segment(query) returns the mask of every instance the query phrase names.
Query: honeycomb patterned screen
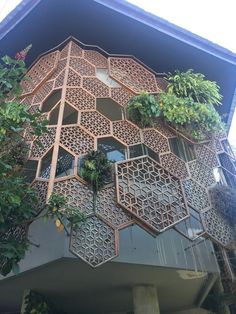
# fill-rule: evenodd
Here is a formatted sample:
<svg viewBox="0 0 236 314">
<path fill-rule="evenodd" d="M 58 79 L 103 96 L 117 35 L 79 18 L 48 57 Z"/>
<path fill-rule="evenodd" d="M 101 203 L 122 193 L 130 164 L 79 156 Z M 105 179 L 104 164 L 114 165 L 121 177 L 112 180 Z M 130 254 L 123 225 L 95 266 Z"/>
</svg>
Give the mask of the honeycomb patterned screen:
<svg viewBox="0 0 236 314">
<path fill-rule="evenodd" d="M 229 246 L 234 239 L 233 228 L 224 215 L 212 206 L 207 189 L 216 183 L 214 172 L 221 172 L 229 183 L 234 185 L 236 172 L 234 158 L 230 151 L 225 134 L 219 134 L 207 142 L 199 144 L 191 143 L 162 122 L 158 120 L 152 128 L 141 129 L 126 118 L 125 107 L 132 97 L 144 91 L 154 94 L 160 93 L 166 86 L 165 81 L 144 65 L 133 57 L 110 56 L 97 48 L 85 48 L 75 41 L 69 41 L 63 49 L 48 53 L 41 57 L 27 73 L 32 79 L 22 82 L 23 92 L 22 102 L 31 113 L 38 109 L 42 110 L 44 117 L 49 120 L 49 132 L 40 137 L 41 146 L 37 145 L 36 139 L 30 135 L 29 130 L 25 130 L 25 137 L 30 147 L 29 159 L 25 170 L 38 194 L 42 207 L 53 190 L 65 195 L 69 204 L 77 207 L 87 215 L 87 219 L 78 230 L 71 229 L 70 251 L 95 268 L 117 256 L 119 245 L 119 230 L 133 224 L 138 225 L 154 236 L 172 227 L 178 231 L 182 223 L 191 219 L 190 209 L 197 214 L 202 227 L 201 232 L 195 237 L 202 236 L 210 238 L 223 246 Z M 81 158 L 90 151 L 101 149 L 114 164 L 115 172 L 113 182 L 100 191 L 95 213 L 92 204 L 92 192 L 83 180 L 78 176 Z M 193 156 L 189 161 L 169 144 L 174 141 L 182 141 L 186 147 L 191 148 Z"/>
</svg>

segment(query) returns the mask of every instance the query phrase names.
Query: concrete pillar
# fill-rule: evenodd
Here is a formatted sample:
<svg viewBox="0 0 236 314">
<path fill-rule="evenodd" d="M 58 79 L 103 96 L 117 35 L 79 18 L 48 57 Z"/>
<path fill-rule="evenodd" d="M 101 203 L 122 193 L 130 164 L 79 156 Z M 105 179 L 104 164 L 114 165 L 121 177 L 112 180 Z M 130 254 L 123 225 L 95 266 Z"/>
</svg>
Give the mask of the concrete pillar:
<svg viewBox="0 0 236 314">
<path fill-rule="evenodd" d="M 158 300 L 156 287 L 151 285 L 146 285 L 148 286 L 142 285 L 144 286 L 137 286 L 133 287 L 133 296 L 134 310 L 134 314 L 160 314 L 159 304 Z"/>
<path fill-rule="evenodd" d="M 30 290 L 25 290 L 23 294 L 22 302 L 21 309 L 20 313 L 23 314 L 24 314 L 26 306 L 26 304 L 25 300 L 26 296 L 28 296 L 30 292 Z"/>
</svg>

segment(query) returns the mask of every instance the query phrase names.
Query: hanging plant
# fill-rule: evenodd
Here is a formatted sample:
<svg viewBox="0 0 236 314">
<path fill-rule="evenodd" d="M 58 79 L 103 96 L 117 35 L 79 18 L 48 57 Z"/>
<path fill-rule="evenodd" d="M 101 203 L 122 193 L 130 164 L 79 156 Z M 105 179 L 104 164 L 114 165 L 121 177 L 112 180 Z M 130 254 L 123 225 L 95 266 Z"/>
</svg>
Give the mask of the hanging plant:
<svg viewBox="0 0 236 314">
<path fill-rule="evenodd" d="M 219 105 L 222 98 L 219 92 L 219 86 L 214 82 L 205 79 L 204 75 L 199 73 L 195 73 L 191 70 L 184 72 L 176 71 L 174 75 L 169 74 L 166 79 L 168 83 L 167 92 L 160 94 L 159 99 L 161 103 L 163 118 L 178 130 L 185 133 L 193 139 L 198 141 L 205 140 L 210 137 L 213 133 L 224 129 L 224 125 L 221 120 L 220 116 L 213 105 Z"/>
<path fill-rule="evenodd" d="M 93 191 L 93 208 L 95 212 L 96 207 L 96 203 L 98 191 L 100 190 L 110 181 L 111 177 L 112 168 L 112 164 L 107 158 L 103 152 L 99 151 L 91 151 L 84 157 L 81 164 L 81 168 L 79 172 L 79 174 L 91 187 Z"/>
<path fill-rule="evenodd" d="M 199 73 L 195 73 L 191 70 L 184 72 L 176 71 L 174 75 L 169 74 L 166 78 L 167 82 L 168 82 L 167 91 L 160 94 L 156 97 L 145 92 L 131 99 L 127 107 L 128 118 L 141 127 L 153 126 L 153 123 L 157 117 L 161 117 L 172 126 L 179 131 L 186 134 L 189 137 L 194 140 L 200 141 L 205 140 L 212 136 L 212 133 L 224 130 L 224 125 L 219 114 L 213 105 L 219 105 L 222 97 L 219 92 L 219 86 L 214 82 L 205 79 L 204 75 Z"/>
<path fill-rule="evenodd" d="M 127 110 L 128 118 L 136 124 L 143 128 L 152 126 L 153 122 L 153 119 L 159 117 L 161 113 L 161 109 L 160 105 L 155 96 L 147 93 L 148 92 L 144 92 L 139 95 L 132 98 L 129 103 L 127 107 Z"/>
</svg>

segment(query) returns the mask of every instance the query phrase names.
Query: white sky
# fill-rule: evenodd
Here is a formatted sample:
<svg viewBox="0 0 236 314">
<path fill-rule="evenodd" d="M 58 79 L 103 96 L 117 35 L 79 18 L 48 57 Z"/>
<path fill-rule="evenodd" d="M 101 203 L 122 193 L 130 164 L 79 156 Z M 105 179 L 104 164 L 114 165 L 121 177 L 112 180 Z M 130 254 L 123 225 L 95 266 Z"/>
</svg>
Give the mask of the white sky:
<svg viewBox="0 0 236 314">
<path fill-rule="evenodd" d="M 130 2 L 148 11 L 169 21 L 222 46 L 236 53 L 236 0 L 226 0 L 222 1 L 218 0 L 127 0 Z M 20 0 L 0 0 L 0 21 L 18 4 L 22 1 Z M 235 113 L 229 136 L 231 142 L 236 148 L 236 115 Z"/>
</svg>

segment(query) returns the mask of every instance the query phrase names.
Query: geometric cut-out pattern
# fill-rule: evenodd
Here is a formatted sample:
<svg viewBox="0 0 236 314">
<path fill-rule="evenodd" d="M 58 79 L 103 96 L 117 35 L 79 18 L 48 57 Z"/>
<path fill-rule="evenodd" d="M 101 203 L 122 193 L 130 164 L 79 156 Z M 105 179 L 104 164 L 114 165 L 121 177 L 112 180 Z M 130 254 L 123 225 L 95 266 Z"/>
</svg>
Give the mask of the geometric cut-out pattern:
<svg viewBox="0 0 236 314">
<path fill-rule="evenodd" d="M 215 241 L 220 244 L 224 246 L 228 246 L 232 243 L 235 238 L 234 236 L 234 232 L 233 228 L 228 222 L 221 214 L 220 212 L 213 208 L 211 208 L 206 211 L 202 213 L 201 214 L 203 224 L 205 228 L 207 234 Z"/>
<path fill-rule="evenodd" d="M 175 177 L 165 170 L 156 162 L 149 157 L 145 156 L 128 160 L 128 161 L 119 162 L 116 166 L 117 186 L 117 197 L 118 203 L 124 207 L 135 216 L 146 224 L 155 231 L 159 232 L 177 223 L 188 216 L 188 213 L 184 199 L 184 195 L 180 181 Z"/>
<path fill-rule="evenodd" d="M 39 108 L 44 109 L 45 115 L 49 120 L 48 131 L 39 137 L 32 137 L 29 130 L 25 130 L 25 139 L 30 147 L 30 160 L 39 160 L 36 179 L 31 183 L 39 197 L 38 211 L 42 210 L 48 197 L 53 190 L 65 196 L 69 206 L 83 211 L 88 218 L 77 231 L 72 228 L 70 250 L 93 267 L 100 265 L 118 255 L 118 230 L 135 223 L 154 234 L 163 231 L 190 217 L 186 203 L 195 210 L 201 213 L 205 228 L 205 234 L 225 247 L 235 237 L 231 227 L 225 218 L 226 213 L 217 214 L 217 206 L 211 206 L 207 189 L 215 183 L 213 169 L 220 166 L 234 181 L 236 173 L 234 157 L 229 154 L 225 135 L 218 135 L 204 144 L 193 144 L 194 150 L 191 161 L 187 162 L 179 158 L 180 154 L 175 150 L 171 139 L 180 136 L 158 118 L 152 127 L 143 129 L 126 119 L 125 108 L 132 97 L 144 91 L 157 94 L 166 88 L 166 81 L 157 77 L 153 72 L 133 58 L 127 57 L 107 57 L 103 51 L 99 52 L 88 47 L 87 51 L 71 40 L 62 50 L 50 53 L 40 58 L 28 73 L 31 79 L 23 82 L 24 96 L 22 100 L 30 112 L 35 112 Z M 96 148 L 103 150 L 115 164 L 116 173 L 115 178 L 116 186 L 109 184 L 99 191 L 96 204 L 93 204 L 93 194 L 88 185 L 79 177 L 80 173 L 79 169 L 81 157 Z M 132 150 L 136 158 L 125 160 Z"/>
<path fill-rule="evenodd" d="M 79 257 L 85 261 L 93 267 L 97 267 L 106 262 L 117 256 L 118 252 L 117 251 L 116 243 L 117 241 L 114 229 L 108 225 L 98 217 L 94 216 L 89 217 L 82 225 L 78 230 L 72 229 L 70 248 L 71 252 Z"/>
<path fill-rule="evenodd" d="M 146 91 L 152 93 L 156 93 L 160 91 L 158 87 L 157 87 L 155 75 L 149 71 L 144 67 L 133 59 L 129 58 L 110 57 L 108 60 L 109 62 L 109 72 L 110 76 L 123 85 L 124 85 L 136 93 L 140 93 Z"/>
</svg>

